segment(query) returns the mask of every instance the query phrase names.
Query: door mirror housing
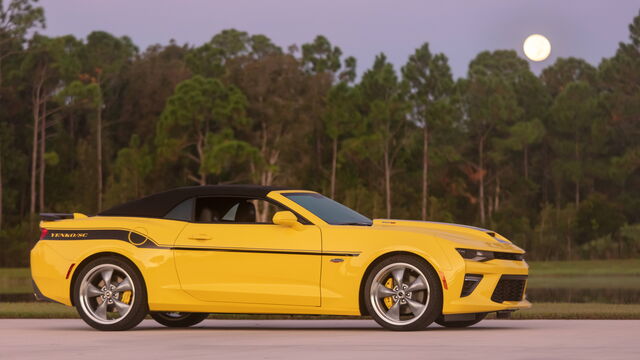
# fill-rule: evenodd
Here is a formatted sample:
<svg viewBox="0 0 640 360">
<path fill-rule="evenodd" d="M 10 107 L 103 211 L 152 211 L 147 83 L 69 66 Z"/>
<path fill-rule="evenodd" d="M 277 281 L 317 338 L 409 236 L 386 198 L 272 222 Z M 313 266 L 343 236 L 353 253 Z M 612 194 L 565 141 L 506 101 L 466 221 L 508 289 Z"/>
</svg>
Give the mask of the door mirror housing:
<svg viewBox="0 0 640 360">
<path fill-rule="evenodd" d="M 290 211 L 279 211 L 274 214 L 272 221 L 275 224 L 290 227 L 296 227 L 300 224 L 295 214 Z"/>
</svg>

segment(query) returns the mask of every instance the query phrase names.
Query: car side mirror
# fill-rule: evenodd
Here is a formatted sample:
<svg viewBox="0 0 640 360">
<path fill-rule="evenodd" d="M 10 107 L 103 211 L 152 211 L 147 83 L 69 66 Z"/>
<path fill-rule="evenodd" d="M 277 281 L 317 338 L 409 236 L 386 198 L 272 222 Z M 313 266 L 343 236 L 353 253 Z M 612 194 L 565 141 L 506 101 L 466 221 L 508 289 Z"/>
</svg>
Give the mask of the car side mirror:
<svg viewBox="0 0 640 360">
<path fill-rule="evenodd" d="M 290 211 L 279 211 L 274 214 L 272 221 L 275 224 L 290 227 L 294 227 L 299 224 L 298 220 L 295 214 Z"/>
</svg>

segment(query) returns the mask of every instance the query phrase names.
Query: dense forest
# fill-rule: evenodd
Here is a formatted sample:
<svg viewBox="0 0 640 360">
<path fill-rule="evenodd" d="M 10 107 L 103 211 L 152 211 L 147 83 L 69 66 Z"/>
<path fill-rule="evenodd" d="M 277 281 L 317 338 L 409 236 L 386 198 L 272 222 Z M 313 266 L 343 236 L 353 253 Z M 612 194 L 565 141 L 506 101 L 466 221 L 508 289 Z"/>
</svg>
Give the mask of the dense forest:
<svg viewBox="0 0 640 360">
<path fill-rule="evenodd" d="M 526 249 L 532 259 L 566 259 L 631 257 L 640 254 L 640 14 L 632 21 L 628 40 L 619 44 L 616 54 L 595 66 L 576 58 L 560 58 L 536 76 L 514 50 L 482 51 L 471 61 L 465 78 L 453 79 L 446 54 L 431 52 L 428 43 L 421 44 L 400 68 L 395 68 L 382 53 L 356 73 L 356 58 L 346 56 L 323 35 L 299 46 L 279 47 L 266 36 L 232 29 L 222 31 L 202 45 L 169 43 L 140 50 L 130 39 L 95 30 L 82 40 L 73 36 L 49 37 L 38 33 L 45 25 L 45 12 L 32 0 L 0 1 L 0 266 L 20 266 L 28 263 L 28 251 L 38 235 L 38 212 L 78 212 L 92 214 L 119 203 L 177 186 L 211 184 L 248 183 L 295 186 L 319 191 L 371 217 L 409 218 L 472 224 L 498 231 Z"/>
</svg>

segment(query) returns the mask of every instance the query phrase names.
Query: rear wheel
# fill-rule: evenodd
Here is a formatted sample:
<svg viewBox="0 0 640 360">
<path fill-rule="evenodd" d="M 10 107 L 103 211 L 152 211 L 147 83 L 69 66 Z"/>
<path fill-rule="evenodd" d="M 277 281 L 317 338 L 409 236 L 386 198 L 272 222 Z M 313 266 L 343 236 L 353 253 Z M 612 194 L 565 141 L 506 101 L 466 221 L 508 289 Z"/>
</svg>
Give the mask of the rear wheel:
<svg viewBox="0 0 640 360">
<path fill-rule="evenodd" d="M 169 327 L 189 327 L 197 324 L 201 322 L 207 318 L 209 314 L 207 313 L 197 313 L 175 312 L 153 312 L 149 314 L 154 320 L 163 325 Z"/>
<path fill-rule="evenodd" d="M 483 313 L 475 314 L 475 319 L 471 320 L 455 321 L 445 321 L 443 316 L 438 317 L 435 321 L 438 324 L 445 327 L 454 328 L 462 328 L 471 326 L 477 324 L 485 318 L 487 314 Z"/>
<path fill-rule="evenodd" d="M 73 295 L 76 308 L 81 318 L 89 325 L 98 330 L 111 331 L 126 330 L 134 327 L 142 321 L 148 312 L 147 296 L 142 277 L 136 268 L 128 262 L 118 257 L 104 257 L 92 261 L 82 268 L 74 285 Z"/>
<path fill-rule="evenodd" d="M 437 274 L 425 261 L 416 257 L 407 255 L 398 255 L 383 260 L 374 266 L 365 283 L 365 304 L 369 313 L 377 323 L 387 329 L 404 331 L 425 329 L 440 315 L 442 308 L 442 292 Z"/>
</svg>

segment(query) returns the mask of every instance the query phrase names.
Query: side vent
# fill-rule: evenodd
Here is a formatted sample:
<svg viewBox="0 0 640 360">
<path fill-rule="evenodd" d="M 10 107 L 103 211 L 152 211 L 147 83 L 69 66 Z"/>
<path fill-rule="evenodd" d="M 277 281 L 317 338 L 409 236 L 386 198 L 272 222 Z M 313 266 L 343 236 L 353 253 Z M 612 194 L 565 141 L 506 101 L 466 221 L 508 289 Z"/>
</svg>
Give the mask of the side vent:
<svg viewBox="0 0 640 360">
<path fill-rule="evenodd" d="M 465 276 L 463 285 L 460 297 L 465 297 L 470 295 L 475 289 L 483 277 L 483 275 L 477 274 L 466 274 Z"/>
</svg>

